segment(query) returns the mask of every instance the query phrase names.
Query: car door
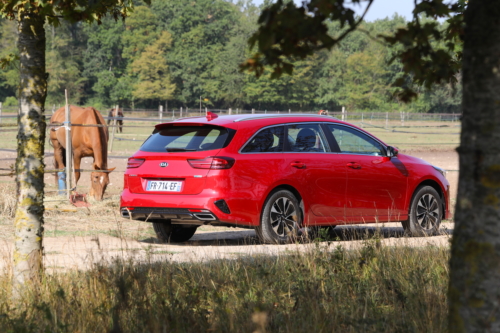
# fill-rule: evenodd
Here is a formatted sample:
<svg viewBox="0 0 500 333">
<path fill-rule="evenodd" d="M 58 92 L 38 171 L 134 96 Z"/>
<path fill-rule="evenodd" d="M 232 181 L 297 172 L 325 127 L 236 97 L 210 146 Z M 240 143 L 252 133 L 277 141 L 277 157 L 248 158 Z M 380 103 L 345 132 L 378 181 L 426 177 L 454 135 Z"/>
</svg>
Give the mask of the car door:
<svg viewBox="0 0 500 333">
<path fill-rule="evenodd" d="M 235 211 L 256 212 L 262 208 L 259 204 L 264 199 L 270 188 L 272 188 L 284 178 L 290 178 L 290 171 L 288 167 L 285 163 L 283 151 L 285 136 L 285 127 L 282 125 L 275 125 L 258 130 L 241 149 L 233 170 L 231 179 L 229 180 L 232 184 L 232 188 L 237 189 L 233 197 L 227 199 Z M 247 219 L 253 219 L 255 223 L 260 223 L 260 215 L 247 213 Z"/>
<path fill-rule="evenodd" d="M 386 157 L 385 146 L 376 139 L 357 129 L 346 125 L 338 124 L 329 124 L 325 126 L 333 137 L 340 150 L 340 156 L 347 172 L 346 203 L 346 218 L 349 223 L 399 221 L 401 216 L 407 214 L 404 210 L 405 205 L 408 174 L 405 167 L 397 157 Z"/>
<path fill-rule="evenodd" d="M 338 154 L 333 155 L 319 123 L 301 123 L 287 125 L 287 140 L 285 140 L 285 155 L 286 163 L 292 171 L 293 178 L 299 185 L 307 215 L 306 223 L 310 225 L 322 225 L 340 223 L 344 221 L 345 194 L 346 184 L 346 168 L 337 158 Z"/>
</svg>

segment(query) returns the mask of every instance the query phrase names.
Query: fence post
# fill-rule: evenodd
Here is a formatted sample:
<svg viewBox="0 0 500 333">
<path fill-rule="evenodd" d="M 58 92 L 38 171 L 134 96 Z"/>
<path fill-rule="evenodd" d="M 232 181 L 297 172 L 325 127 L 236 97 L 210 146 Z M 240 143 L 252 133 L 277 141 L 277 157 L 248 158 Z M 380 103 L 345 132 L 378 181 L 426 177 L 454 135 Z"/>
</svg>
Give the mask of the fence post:
<svg viewBox="0 0 500 333">
<path fill-rule="evenodd" d="M 159 115 L 159 121 L 161 122 L 162 120 L 163 106 L 161 105 L 159 105 L 159 111 L 158 109 Z"/>
<path fill-rule="evenodd" d="M 291 113 L 291 109 L 289 109 L 288 111 L 289 115 Z"/>
<path fill-rule="evenodd" d="M 66 185 L 67 197 L 69 201 L 71 195 L 72 181 L 72 172 L 71 174 L 72 166 L 72 147 L 71 124 L 71 119 L 70 108 L 68 102 L 68 94 L 66 89 L 65 92 L 65 97 L 66 101 L 65 110 L 65 123 L 64 121 L 65 128 L 66 150 Z"/>
<path fill-rule="evenodd" d="M 345 107 L 342 107 L 342 121 L 345 121 Z"/>
<path fill-rule="evenodd" d="M 255 114 L 255 109 L 252 108 L 252 114 Z"/>
<path fill-rule="evenodd" d="M 183 109 L 184 108 L 180 107 L 180 118 L 182 118 L 182 115 Z"/>
<path fill-rule="evenodd" d="M 228 110 L 228 114 L 231 115 L 232 114 L 232 110 L 230 107 Z"/>
<path fill-rule="evenodd" d="M 2 102 L 0 102 L 0 125 L 2 121 Z"/>
<path fill-rule="evenodd" d="M 119 107 L 117 104 L 115 107 L 115 112 L 113 115 L 113 126 L 111 138 L 110 143 L 109 151 L 112 152 L 113 148 L 113 146 L 115 134 L 117 122 L 117 120 L 116 116 L 119 109 Z"/>
<path fill-rule="evenodd" d="M 385 128 L 388 129 L 388 112 L 386 112 L 386 121 Z"/>
<path fill-rule="evenodd" d="M 361 128 L 363 128 L 364 117 L 364 113 L 362 111 L 361 124 Z"/>
</svg>

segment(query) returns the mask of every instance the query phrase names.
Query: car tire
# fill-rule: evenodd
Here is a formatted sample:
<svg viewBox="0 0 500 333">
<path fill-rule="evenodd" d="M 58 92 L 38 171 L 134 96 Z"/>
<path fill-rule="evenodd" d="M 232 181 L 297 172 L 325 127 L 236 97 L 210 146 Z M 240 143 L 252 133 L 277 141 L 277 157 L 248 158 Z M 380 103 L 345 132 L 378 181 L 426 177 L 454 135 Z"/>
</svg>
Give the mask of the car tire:
<svg viewBox="0 0 500 333">
<path fill-rule="evenodd" d="M 196 231 L 198 226 L 189 226 L 189 227 L 178 225 L 173 225 L 167 222 L 153 222 L 153 227 L 158 238 L 160 242 L 165 243 L 178 243 L 187 241 L 194 235 Z"/>
<path fill-rule="evenodd" d="M 441 221 L 443 214 L 443 204 L 442 199 L 438 192 L 431 186 L 423 186 L 416 189 L 411 202 L 408 220 L 402 222 L 405 233 L 411 236 L 429 236 L 436 235 L 439 231 Z"/>
<path fill-rule="evenodd" d="M 256 229 L 257 234 L 263 243 L 282 244 L 298 237 L 299 229 L 302 223 L 302 215 L 300 206 L 296 197 L 289 190 L 279 190 L 269 195 L 264 205 L 261 216 L 261 223 Z"/>
</svg>

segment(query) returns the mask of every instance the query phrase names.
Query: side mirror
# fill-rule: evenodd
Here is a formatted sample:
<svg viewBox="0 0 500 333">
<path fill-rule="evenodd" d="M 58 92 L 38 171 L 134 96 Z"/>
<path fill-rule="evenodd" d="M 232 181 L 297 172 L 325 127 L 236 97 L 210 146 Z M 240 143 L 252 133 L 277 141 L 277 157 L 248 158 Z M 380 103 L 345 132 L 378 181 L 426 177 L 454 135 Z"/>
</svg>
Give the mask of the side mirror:
<svg viewBox="0 0 500 333">
<path fill-rule="evenodd" d="M 391 146 L 387 146 L 387 157 L 395 157 L 397 156 L 399 152 L 397 148 Z"/>
</svg>

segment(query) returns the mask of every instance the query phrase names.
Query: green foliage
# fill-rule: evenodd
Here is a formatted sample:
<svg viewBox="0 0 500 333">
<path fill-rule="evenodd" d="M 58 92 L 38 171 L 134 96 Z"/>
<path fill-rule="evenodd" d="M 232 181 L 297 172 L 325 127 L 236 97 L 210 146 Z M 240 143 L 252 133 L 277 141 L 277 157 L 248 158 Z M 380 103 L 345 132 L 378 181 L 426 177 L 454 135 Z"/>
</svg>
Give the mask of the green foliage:
<svg viewBox="0 0 500 333">
<path fill-rule="evenodd" d="M 347 251 L 340 246 L 336 248 L 321 243 L 303 253 L 294 252 L 277 257 L 263 256 L 242 256 L 233 260 L 214 260 L 201 263 L 175 263 L 159 258 L 161 263 L 143 264 L 132 262 L 117 261 L 112 265 L 98 265 L 90 271 L 61 273 L 46 276 L 38 289 L 33 288 L 22 304 L 12 305 L 7 294 L 8 276 L 0 276 L 0 302 L 4 305 L 0 311 L 0 331 L 5 332 L 106 332 L 292 332 L 445 332 L 447 311 L 446 290 L 448 279 L 447 265 L 449 258 L 448 250 L 429 246 L 420 248 L 384 247 L 379 240 L 368 240 L 360 250 Z M 150 254 L 155 258 L 172 254 L 165 251 Z"/>
<path fill-rule="evenodd" d="M 167 64 L 163 54 L 171 46 L 171 35 L 167 32 L 163 32 L 152 45 L 146 47 L 139 57 L 131 64 L 131 69 L 133 73 L 137 75 L 137 82 L 132 93 L 138 100 L 166 100 L 171 98 L 175 89 L 175 84 L 171 84 L 171 82 Z"/>
<path fill-rule="evenodd" d="M 263 74 L 265 65 L 269 65 L 273 68 L 272 77 L 280 77 L 283 73 L 292 74 L 295 59 L 303 59 L 322 49 L 330 50 L 336 46 L 354 31 L 360 28 L 364 15 L 355 18 L 353 10 L 344 6 L 344 1 L 337 1 L 332 4 L 319 0 L 304 1 L 299 8 L 293 1 L 279 0 L 264 10 L 259 18 L 259 28 L 249 41 L 250 47 L 257 47 L 257 52 L 242 67 L 254 72 L 259 76 Z M 409 80 L 430 90 L 434 84 L 448 83 L 453 85 L 457 83 L 456 76 L 461 67 L 461 54 L 460 49 L 463 33 L 463 13 L 467 2 L 462 0 L 457 3 L 444 3 L 444 0 L 415 2 L 414 18 L 403 27 L 399 28 L 396 33 L 377 37 L 389 45 L 400 47 L 388 62 L 401 61 L 404 74 L 393 81 L 393 85 L 399 88 L 394 92 L 398 99 L 407 102 L 417 97 L 416 91 L 408 84 Z M 328 28 L 328 22 L 334 22 L 341 28 L 333 33 Z M 367 0 L 366 12 L 375 0 Z M 436 19 L 446 19 L 446 27 L 439 23 Z M 363 0 L 353 0 L 352 3 L 359 3 Z"/>
<path fill-rule="evenodd" d="M 18 101 L 15 97 L 11 96 L 6 98 L 4 104 L 3 102 L 3 106 L 7 107 L 10 106 L 18 106 Z"/>
<path fill-rule="evenodd" d="M 86 79 L 83 77 L 80 69 L 85 42 L 85 36 L 82 32 L 81 26 L 64 21 L 56 28 L 53 26 L 46 26 L 47 34 L 46 58 L 48 78 L 47 104 L 65 104 L 64 94 L 64 90 L 68 89 L 70 103 L 76 104 L 83 98 L 83 89 Z"/>
<path fill-rule="evenodd" d="M 14 22 L 0 19 L 0 101 L 9 96 L 16 96 L 17 94 L 16 88 L 19 83 L 19 72 L 18 63 L 19 59 L 16 44 L 17 36 L 16 25 Z"/>
<path fill-rule="evenodd" d="M 400 60 L 400 55 L 408 49 L 397 43 L 392 47 L 388 47 L 382 36 L 394 36 L 407 26 L 407 22 L 400 16 L 369 22 L 358 22 L 346 12 L 343 25 L 329 20 L 325 24 L 326 33 L 336 38 L 342 36 L 342 42 L 329 50 L 314 50 L 313 56 L 303 59 L 290 57 L 294 70 L 294 76 L 285 74 L 271 81 L 275 69 L 268 64 L 262 68 L 262 75 L 257 79 L 253 73 L 240 70 L 240 65 L 253 55 L 248 48 L 248 40 L 259 27 L 257 22 L 261 10 L 249 1 L 243 1 L 236 4 L 221 0 L 204 0 L 193 2 L 174 0 L 153 2 L 151 6 L 138 1 L 133 13 L 124 21 L 117 21 L 111 16 L 100 18 L 100 25 L 75 24 L 61 19 L 57 28 L 47 25 L 47 68 L 49 79 L 47 103 L 52 104 L 63 104 L 64 88 L 69 90 L 72 103 L 98 106 L 104 108 L 119 104 L 125 107 L 156 107 L 168 100 L 169 108 L 198 107 L 201 95 L 203 107 L 271 110 L 339 110 L 343 105 L 350 111 L 384 111 L 459 112 L 461 89 L 448 82 L 431 86 L 431 90 L 423 89 L 411 83 L 411 77 L 405 74 L 405 66 Z M 13 54 L 12 60 L 5 69 L 0 69 L 0 101 L 9 96 L 15 96 L 18 78 L 15 42 L 15 23 L 3 20 L 0 29 L 0 59 Z M 397 81 L 404 87 L 420 92 L 420 98 L 407 106 L 392 96 L 401 89 L 391 85 Z M 453 30 L 449 22 L 445 22 L 434 27 L 441 31 Z M 357 30 L 343 36 L 350 23 L 356 24 Z M 438 48 L 446 48 L 442 41 L 432 41 Z M 161 42 L 168 35 L 169 42 Z M 429 21 L 422 18 L 422 25 Z"/>
<path fill-rule="evenodd" d="M 97 1 L 67 0 L 63 0 L 55 2 L 50 0 L 40 0 L 36 1 L 24 0 L 2 0 L 0 3 L 0 16 L 11 20 L 20 18 L 22 15 L 29 14 L 45 18 L 50 25 L 58 26 L 61 22 L 61 18 L 73 22 L 86 22 L 90 23 L 95 22 L 100 23 L 105 16 L 109 14 L 115 19 L 127 17 L 132 11 L 133 7 L 133 0 L 103 0 Z"/>
</svg>

